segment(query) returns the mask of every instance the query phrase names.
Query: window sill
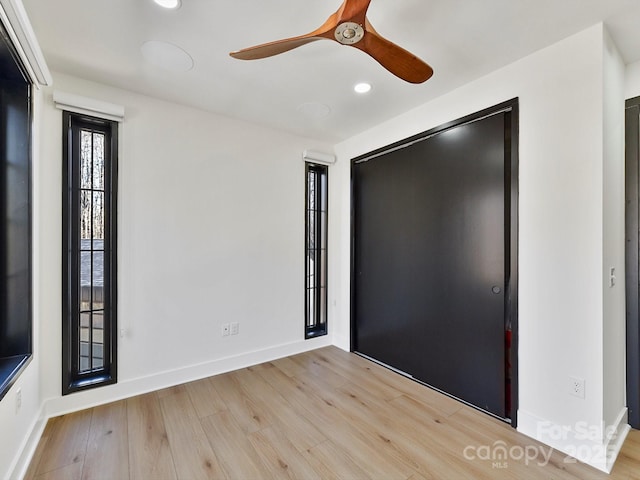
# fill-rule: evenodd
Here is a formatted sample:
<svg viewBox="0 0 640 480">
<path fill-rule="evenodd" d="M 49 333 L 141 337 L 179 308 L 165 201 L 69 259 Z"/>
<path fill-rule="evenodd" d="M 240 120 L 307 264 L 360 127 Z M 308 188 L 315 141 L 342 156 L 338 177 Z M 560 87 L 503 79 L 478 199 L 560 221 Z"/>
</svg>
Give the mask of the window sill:
<svg viewBox="0 0 640 480">
<path fill-rule="evenodd" d="M 307 330 L 305 334 L 305 338 L 306 340 L 318 337 L 327 335 L 327 331 L 326 326 L 322 326 L 320 327 L 316 327 L 312 329 Z"/>
<path fill-rule="evenodd" d="M 10 357 L 0 358 L 0 399 L 1 401 L 22 372 L 30 362 L 32 358 L 32 354 L 26 354 Z"/>
<path fill-rule="evenodd" d="M 71 382 L 67 387 L 63 389 L 63 395 L 66 395 L 89 389 L 113 384 L 117 383 L 115 378 L 109 374 L 101 374 L 97 375 L 89 376 Z"/>
</svg>

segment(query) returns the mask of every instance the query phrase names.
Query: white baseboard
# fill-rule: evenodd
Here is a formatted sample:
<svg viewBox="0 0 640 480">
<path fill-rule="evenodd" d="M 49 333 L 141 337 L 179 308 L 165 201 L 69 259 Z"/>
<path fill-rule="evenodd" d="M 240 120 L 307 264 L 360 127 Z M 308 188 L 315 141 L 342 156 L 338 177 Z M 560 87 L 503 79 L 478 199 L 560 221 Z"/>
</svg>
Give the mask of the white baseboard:
<svg viewBox="0 0 640 480">
<path fill-rule="evenodd" d="M 257 351 L 249 352 L 175 370 L 162 372 L 149 376 L 122 381 L 117 384 L 61 397 L 52 398 L 44 401 L 40 410 L 39 418 L 35 420 L 25 441 L 10 471 L 9 479 L 18 480 L 23 478 L 34 454 L 48 419 L 54 417 L 112 402 L 161 389 L 275 360 L 281 358 L 328 346 L 332 344 L 329 336 L 270 347 Z"/>
<path fill-rule="evenodd" d="M 610 473 L 626 439 L 631 429 L 628 423 L 628 410 L 625 406 L 621 411 L 616 420 L 616 422 L 606 440 L 606 451 L 610 453 L 607 457 L 606 473 Z"/>
<path fill-rule="evenodd" d="M 331 345 L 331 339 L 326 337 L 294 342 L 223 358 L 200 364 L 185 367 L 169 371 L 162 372 L 149 376 L 120 381 L 116 384 L 73 394 L 68 396 L 52 398 L 45 402 L 45 413 L 49 418 L 92 407 L 196 380 L 224 373 Z"/>
<path fill-rule="evenodd" d="M 334 334 L 333 340 L 333 345 L 345 351 L 349 352 L 351 348 L 351 341 L 350 337 L 344 337 L 337 335 Z"/>
<path fill-rule="evenodd" d="M 567 455 L 564 461 L 568 463 L 574 463 L 576 459 L 606 473 L 610 473 L 630 429 L 627 423 L 627 409 L 623 408 L 615 421 L 614 425 L 605 426 L 599 425 L 589 425 L 585 422 L 578 422 L 574 425 L 559 425 L 522 410 L 518 411 L 518 431 Z"/>
</svg>

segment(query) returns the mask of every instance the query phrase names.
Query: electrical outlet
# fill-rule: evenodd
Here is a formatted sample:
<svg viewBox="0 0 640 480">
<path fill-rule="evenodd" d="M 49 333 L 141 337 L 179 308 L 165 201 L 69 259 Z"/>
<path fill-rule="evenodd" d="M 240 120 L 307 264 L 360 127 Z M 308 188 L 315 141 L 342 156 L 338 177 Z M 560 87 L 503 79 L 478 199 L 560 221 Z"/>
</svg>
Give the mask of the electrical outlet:
<svg viewBox="0 0 640 480">
<path fill-rule="evenodd" d="M 230 325 L 228 324 L 223 324 L 222 327 L 222 336 L 229 336 L 230 334 Z"/>
<path fill-rule="evenodd" d="M 15 408 L 16 414 L 18 414 L 21 408 L 22 404 L 22 393 L 21 388 L 16 389 L 15 398 Z"/>
<path fill-rule="evenodd" d="M 234 322 L 230 324 L 231 329 L 230 331 L 231 335 L 238 335 L 239 333 L 239 324 L 238 322 Z"/>
<path fill-rule="evenodd" d="M 569 379 L 569 393 L 574 396 L 584 399 L 585 397 L 585 380 L 581 378 L 571 376 Z"/>
</svg>

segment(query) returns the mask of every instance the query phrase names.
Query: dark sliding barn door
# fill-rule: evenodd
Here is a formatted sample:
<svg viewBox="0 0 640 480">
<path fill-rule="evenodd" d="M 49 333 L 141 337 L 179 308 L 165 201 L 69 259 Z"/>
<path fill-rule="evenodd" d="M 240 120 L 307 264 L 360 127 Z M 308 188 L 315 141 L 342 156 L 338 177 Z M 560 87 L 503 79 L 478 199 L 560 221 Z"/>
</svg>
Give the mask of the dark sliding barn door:
<svg viewBox="0 0 640 480">
<path fill-rule="evenodd" d="M 353 350 L 407 373 L 421 381 L 503 418 L 507 417 L 507 396 L 505 332 L 505 289 L 509 270 L 508 147 L 508 112 L 502 112 L 443 132 L 367 159 L 356 160 L 353 167 L 354 235 L 353 295 L 354 332 Z"/>
<path fill-rule="evenodd" d="M 627 387 L 628 422 L 631 428 L 640 429 L 640 96 L 626 101 L 625 127 L 626 131 L 625 151 L 626 161 L 625 179 L 626 183 L 626 304 L 627 367 L 626 371 Z"/>
</svg>

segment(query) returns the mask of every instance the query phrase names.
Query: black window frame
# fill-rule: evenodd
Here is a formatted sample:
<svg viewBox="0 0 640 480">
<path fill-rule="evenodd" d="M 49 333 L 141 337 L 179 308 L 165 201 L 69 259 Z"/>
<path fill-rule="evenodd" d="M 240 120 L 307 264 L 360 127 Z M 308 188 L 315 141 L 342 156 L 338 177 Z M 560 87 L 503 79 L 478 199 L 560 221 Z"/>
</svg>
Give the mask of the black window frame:
<svg viewBox="0 0 640 480">
<path fill-rule="evenodd" d="M 327 283 L 328 263 L 328 190 L 329 186 L 328 177 L 328 166 L 320 164 L 306 162 L 305 167 L 305 339 L 314 338 L 328 334 L 328 287 Z M 315 186 L 312 192 L 310 180 L 312 175 L 315 179 Z M 312 262 L 312 254 L 320 260 Z M 312 209 L 310 203 L 311 196 L 314 196 Z M 324 181 L 324 188 L 317 187 Z M 315 298 L 311 305 L 311 294 Z"/>
<path fill-rule="evenodd" d="M 118 122 L 76 113 L 63 111 L 63 282 L 63 356 L 62 391 L 64 395 L 117 382 L 117 199 L 118 169 Z M 105 167 L 104 190 L 105 220 L 103 274 L 104 318 L 103 365 L 86 373 L 80 370 L 81 260 L 81 242 L 80 238 L 81 220 L 80 136 L 82 130 L 105 134 Z M 94 240 L 90 240 L 92 252 Z M 94 286 L 92 277 L 91 284 L 92 291 Z"/>
<path fill-rule="evenodd" d="M 17 126 L 23 133 L 18 137 L 12 136 L 11 140 L 18 153 L 17 168 L 23 168 L 22 176 L 9 182 L 11 166 L 8 157 L 10 155 L 6 127 L 0 135 L 0 179 L 2 183 L 0 204 L 5 222 L 0 239 L 2 250 L 0 268 L 3 278 L 0 289 L 0 400 L 2 400 L 33 358 L 33 232 L 32 217 L 33 191 L 32 155 L 33 113 L 32 96 L 33 84 L 4 26 L 0 21 L 0 116 L 4 123 L 8 121 L 8 112 L 4 105 L 5 96 L 14 102 L 19 101 L 19 111 L 25 116 Z M 24 250 L 20 252 L 18 265 L 14 253 L 9 253 L 14 245 L 24 245 Z M 12 212 L 8 211 L 8 197 L 12 197 Z M 10 266 L 9 255 L 14 264 Z"/>
</svg>

